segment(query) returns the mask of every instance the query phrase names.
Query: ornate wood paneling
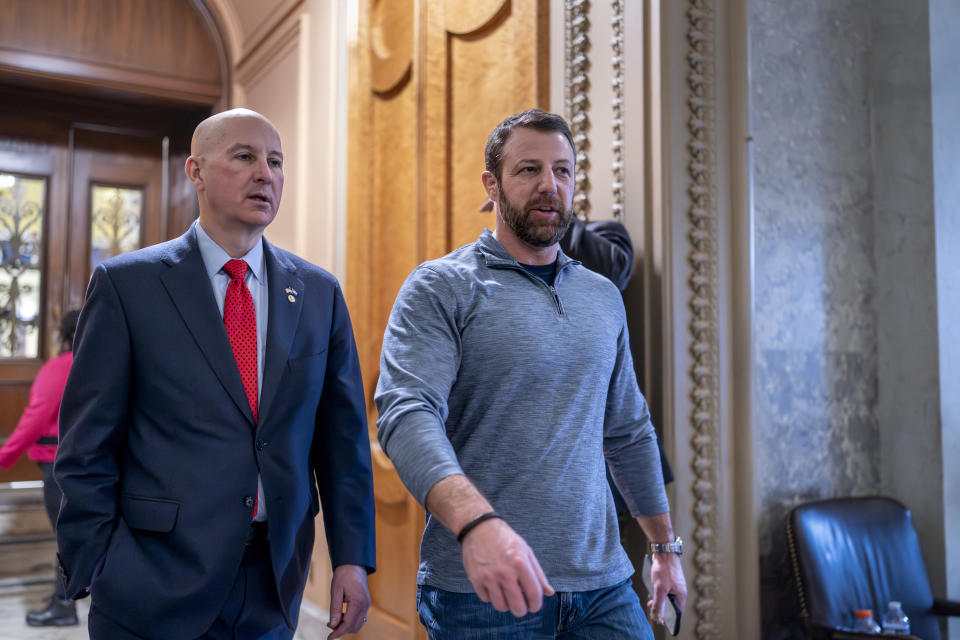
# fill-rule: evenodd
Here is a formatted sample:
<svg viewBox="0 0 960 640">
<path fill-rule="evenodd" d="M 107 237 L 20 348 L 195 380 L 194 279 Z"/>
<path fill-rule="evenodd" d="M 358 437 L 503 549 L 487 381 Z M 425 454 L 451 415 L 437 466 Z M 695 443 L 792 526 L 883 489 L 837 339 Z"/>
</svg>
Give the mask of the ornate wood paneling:
<svg viewBox="0 0 960 640">
<path fill-rule="evenodd" d="M 482 228 L 493 224 L 491 215 L 476 212 L 486 197 L 480 183 L 486 137 L 504 116 L 530 107 L 547 105 L 548 75 L 547 0 L 451 0 L 423 3 L 367 0 L 360 5 L 357 36 L 351 48 L 346 292 L 359 348 L 367 396 L 377 505 L 378 571 L 370 580 L 374 604 L 362 637 L 379 639 L 425 637 L 416 615 L 415 598 L 419 540 L 423 525 L 423 510 L 407 492 L 376 441 L 373 393 L 377 381 L 382 334 L 396 294 L 408 274 L 417 264 L 475 239 Z"/>
<path fill-rule="evenodd" d="M 414 608 L 417 541 L 423 515 L 397 478 L 390 463 L 376 443 L 373 395 L 378 373 L 380 339 L 395 292 L 419 254 L 417 215 L 418 203 L 417 174 L 418 112 L 416 85 L 411 79 L 413 47 L 404 61 L 394 49 L 392 58 L 383 56 L 388 50 L 384 42 L 414 41 L 417 16 L 411 3 L 408 7 L 409 14 L 397 22 L 388 41 L 381 31 L 392 27 L 382 22 L 384 8 L 370 1 L 360 8 L 358 45 L 351 52 L 352 71 L 349 152 L 347 284 L 346 290 L 362 365 L 370 426 L 377 513 L 377 573 L 371 576 L 370 585 L 373 605 L 362 636 L 370 638 L 413 638 L 418 631 Z M 402 76 L 385 81 L 397 67 L 406 69 Z M 374 68 L 380 68 L 379 82 L 374 82 Z"/>
<path fill-rule="evenodd" d="M 453 14 L 452 24 L 462 31 L 454 33 L 447 27 L 443 45 L 447 53 L 449 82 L 441 94 L 450 102 L 445 126 L 447 137 L 444 152 L 450 151 L 444 163 L 450 169 L 445 181 L 450 187 L 448 206 L 432 210 L 447 212 L 446 220 L 435 219 L 430 223 L 439 227 L 446 221 L 448 235 L 445 251 L 473 241 L 484 226 L 493 228 L 493 213 L 480 214 L 475 210 L 487 198 L 479 179 L 484 168 L 483 149 L 490 131 L 507 115 L 533 106 L 547 107 L 548 62 L 544 45 L 547 39 L 547 26 L 537 22 L 546 16 L 545 10 L 538 14 L 537 2 L 485 2 L 486 11 L 473 10 L 473 25 L 463 19 L 466 12 Z"/>
<path fill-rule="evenodd" d="M 415 41 L 413 0 L 380 0 L 374 3 L 371 18 L 369 41 L 371 74 L 370 83 L 373 90 L 381 94 L 389 92 L 406 79 L 412 65 Z"/>
<path fill-rule="evenodd" d="M 225 91 L 228 73 L 225 49 L 204 5 L 198 0 L 152 0 L 148 2 L 129 0 L 0 0 L 0 75 L 31 81 L 78 87 L 106 87 L 131 93 L 163 97 L 203 104 L 214 104 Z"/>
</svg>

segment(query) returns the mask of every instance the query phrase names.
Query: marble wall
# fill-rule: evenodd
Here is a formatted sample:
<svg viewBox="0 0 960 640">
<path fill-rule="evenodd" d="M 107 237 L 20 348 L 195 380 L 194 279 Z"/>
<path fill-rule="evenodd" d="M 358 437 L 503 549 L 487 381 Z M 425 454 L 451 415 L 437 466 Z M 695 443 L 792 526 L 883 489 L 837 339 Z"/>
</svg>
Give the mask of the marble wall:
<svg viewBox="0 0 960 640">
<path fill-rule="evenodd" d="M 940 378 L 936 364 L 938 359 L 936 268 L 931 108 L 930 38 L 927 3 L 898 0 L 876 0 L 873 6 L 872 87 L 876 233 L 875 254 L 878 280 L 877 310 L 878 326 L 878 413 L 881 444 L 881 468 L 883 492 L 898 499 L 911 508 L 935 593 L 944 593 L 943 484 L 941 474 Z M 916 473 L 920 460 L 925 473 Z"/>
<path fill-rule="evenodd" d="M 874 493 L 879 488 L 879 439 L 877 427 L 877 325 L 873 307 L 877 286 L 875 262 L 869 83 L 870 18 L 865 1 L 816 0 L 800 3 L 784 0 L 751 3 L 750 18 L 751 74 L 751 112 L 754 140 L 755 238 L 755 416 L 757 428 L 755 455 L 760 512 L 761 590 L 764 638 L 789 637 L 779 624 L 797 614 L 791 607 L 792 590 L 784 526 L 788 509 L 799 502 L 820 497 Z"/>
<path fill-rule="evenodd" d="M 887 432 L 895 432 L 897 419 L 914 418 L 918 405 L 900 402 L 894 385 L 901 372 L 897 359 L 919 354 L 918 364 L 936 350 L 935 340 L 916 353 L 908 340 L 911 294 L 936 305 L 931 286 L 903 291 L 916 281 L 926 286 L 932 273 L 932 223 L 929 181 L 916 180 L 910 171 L 929 176 L 929 118 L 916 118 L 899 130 L 896 118 L 916 116 L 914 103 L 896 102 L 897 91 L 907 88 L 887 80 L 887 70 L 899 64 L 897 80 L 920 82 L 914 59 L 904 59 L 891 25 L 922 3 L 890 2 L 891 15 L 877 18 L 882 4 L 871 0 L 768 0 L 750 4 L 751 112 L 754 145 L 755 265 L 756 479 L 760 508 L 759 537 L 764 639 L 797 637 L 797 605 L 785 538 L 785 516 L 796 503 L 823 497 L 880 493 L 895 482 L 884 471 L 883 458 L 892 451 Z M 910 379 L 911 390 L 936 396 L 936 380 L 921 376 Z M 924 221 L 915 242 L 911 205 L 920 209 Z M 926 167 L 910 165 L 909 153 L 927 161 Z M 915 266 L 910 260 L 926 251 L 927 260 Z M 925 149 L 922 137 L 910 138 L 918 130 L 927 132 Z"/>
</svg>

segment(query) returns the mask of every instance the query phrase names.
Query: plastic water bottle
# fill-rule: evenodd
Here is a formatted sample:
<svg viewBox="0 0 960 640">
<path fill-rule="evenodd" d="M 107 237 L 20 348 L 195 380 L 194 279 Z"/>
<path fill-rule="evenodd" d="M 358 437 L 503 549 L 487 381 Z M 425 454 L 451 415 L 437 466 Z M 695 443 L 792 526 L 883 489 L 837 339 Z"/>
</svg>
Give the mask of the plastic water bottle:
<svg viewBox="0 0 960 640">
<path fill-rule="evenodd" d="M 910 635 L 910 625 L 909 620 L 903 611 L 899 601 L 891 601 L 888 606 L 888 609 L 883 619 L 883 634 L 901 634 Z"/>
<path fill-rule="evenodd" d="M 854 616 L 855 619 L 854 630 L 862 632 L 879 634 L 881 632 L 881 628 L 875 621 L 872 613 L 872 609 L 860 609 L 855 611 Z"/>
</svg>

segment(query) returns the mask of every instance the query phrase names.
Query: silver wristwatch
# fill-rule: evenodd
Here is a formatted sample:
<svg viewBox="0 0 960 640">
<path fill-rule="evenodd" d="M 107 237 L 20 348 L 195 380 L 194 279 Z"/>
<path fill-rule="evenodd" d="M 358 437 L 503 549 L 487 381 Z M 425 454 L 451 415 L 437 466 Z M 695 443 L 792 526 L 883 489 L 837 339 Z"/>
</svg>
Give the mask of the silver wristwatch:
<svg viewBox="0 0 960 640">
<path fill-rule="evenodd" d="M 679 556 L 682 556 L 683 550 L 683 543 L 681 538 L 678 535 L 673 542 L 650 542 L 650 549 L 651 553 L 675 553 Z"/>
</svg>

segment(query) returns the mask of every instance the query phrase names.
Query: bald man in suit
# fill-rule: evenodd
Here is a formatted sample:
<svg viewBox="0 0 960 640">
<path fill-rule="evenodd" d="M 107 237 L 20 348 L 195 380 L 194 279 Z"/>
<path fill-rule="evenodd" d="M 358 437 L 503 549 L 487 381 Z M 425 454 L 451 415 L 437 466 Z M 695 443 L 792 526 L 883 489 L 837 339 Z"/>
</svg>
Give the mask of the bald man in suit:
<svg viewBox="0 0 960 640">
<path fill-rule="evenodd" d="M 375 566 L 373 493 L 364 397 L 352 329 L 339 285 L 331 274 L 265 241 L 263 231 L 275 218 L 283 187 L 283 158 L 279 133 L 264 116 L 239 108 L 212 116 L 197 127 L 185 171 L 199 195 L 199 218 L 182 237 L 106 261 L 94 270 L 77 330 L 74 365 L 66 387 L 60 417 L 61 440 L 54 471 L 64 495 L 57 531 L 62 577 L 69 597 L 91 594 L 90 633 L 93 639 L 293 638 L 314 542 L 314 519 L 322 506 L 332 566 L 331 639 L 360 630 L 369 606 L 367 575 Z"/>
</svg>

